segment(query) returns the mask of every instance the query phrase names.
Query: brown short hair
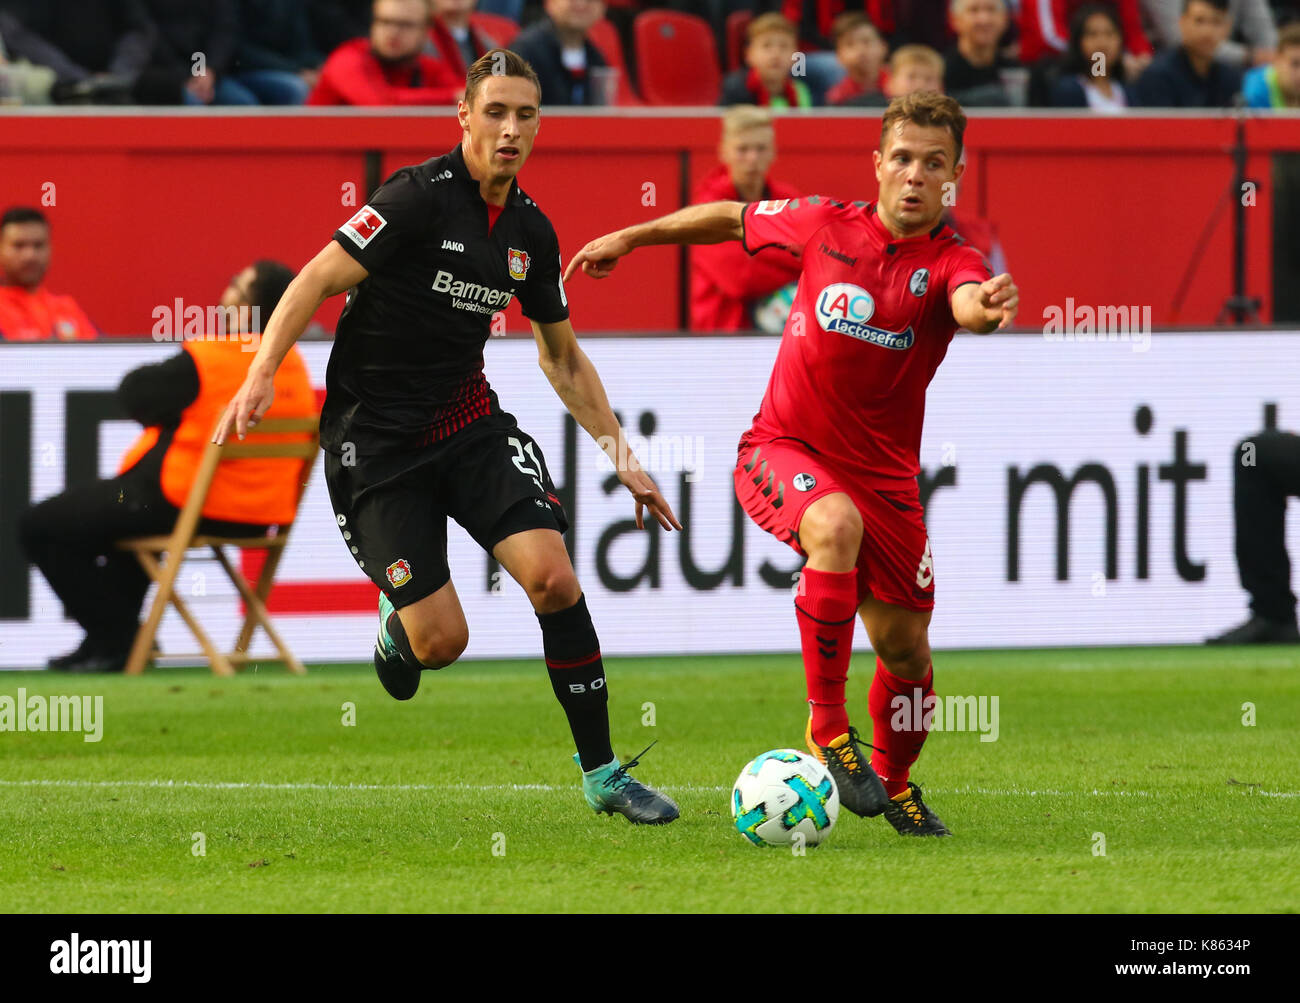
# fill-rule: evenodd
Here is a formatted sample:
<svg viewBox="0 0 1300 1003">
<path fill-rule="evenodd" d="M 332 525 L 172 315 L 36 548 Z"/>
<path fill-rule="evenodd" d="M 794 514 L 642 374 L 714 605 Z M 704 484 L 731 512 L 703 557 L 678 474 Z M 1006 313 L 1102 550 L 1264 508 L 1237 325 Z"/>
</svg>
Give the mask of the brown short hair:
<svg viewBox="0 0 1300 1003">
<path fill-rule="evenodd" d="M 894 98 L 887 107 L 882 119 L 880 149 L 884 153 L 887 137 L 894 126 L 908 121 L 919 126 L 947 128 L 953 136 L 955 143 L 955 154 L 954 165 L 961 160 L 964 134 L 967 119 L 959 103 L 951 97 L 939 93 L 922 91 Z"/>
<path fill-rule="evenodd" d="M 797 44 L 798 38 L 798 33 L 795 25 L 781 14 L 774 11 L 760 15 L 752 20 L 746 28 L 746 43 L 751 43 L 762 35 L 775 32 L 779 32 L 789 35 Z"/>
<path fill-rule="evenodd" d="M 879 36 L 879 31 L 874 23 L 863 11 L 847 11 L 838 15 L 831 24 L 831 37 L 834 49 L 838 49 L 842 39 L 859 28 L 866 27 L 870 29 Z"/>
<path fill-rule="evenodd" d="M 540 104 L 541 88 L 538 76 L 526 59 L 511 50 L 500 48 L 495 48 L 486 52 L 469 67 L 466 78 L 465 103 L 471 105 L 482 81 L 489 76 L 505 76 L 522 77 L 531 81 L 537 90 Z"/>
<path fill-rule="evenodd" d="M 1277 48 L 1279 53 L 1285 48 L 1292 46 L 1300 46 L 1300 21 L 1290 23 L 1279 30 Z"/>
</svg>

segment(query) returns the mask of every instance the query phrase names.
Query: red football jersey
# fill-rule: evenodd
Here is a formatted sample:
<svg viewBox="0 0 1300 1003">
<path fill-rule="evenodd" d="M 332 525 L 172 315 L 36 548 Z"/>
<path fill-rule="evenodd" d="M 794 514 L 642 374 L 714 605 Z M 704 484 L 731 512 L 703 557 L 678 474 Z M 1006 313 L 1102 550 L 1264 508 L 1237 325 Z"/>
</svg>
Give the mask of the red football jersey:
<svg viewBox="0 0 1300 1003">
<path fill-rule="evenodd" d="M 748 435 L 752 438 L 790 437 L 802 440 L 864 486 L 897 489 L 915 486 L 926 390 L 958 326 L 948 300 L 957 286 L 993 277 L 985 258 L 942 222 L 926 234 L 900 240 L 891 236 L 877 216 L 875 202 L 846 203 L 818 196 L 804 198 L 751 203 L 744 208 L 742 244 L 751 255 L 768 246 L 784 247 L 803 261 L 798 289 L 761 408 Z"/>
</svg>

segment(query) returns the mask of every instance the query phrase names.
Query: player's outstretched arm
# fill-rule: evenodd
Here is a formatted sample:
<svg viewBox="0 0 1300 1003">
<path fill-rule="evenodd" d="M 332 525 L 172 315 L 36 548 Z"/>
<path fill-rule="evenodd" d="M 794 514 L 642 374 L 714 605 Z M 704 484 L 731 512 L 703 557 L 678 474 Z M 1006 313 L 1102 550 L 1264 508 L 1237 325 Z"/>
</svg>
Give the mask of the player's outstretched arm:
<svg viewBox="0 0 1300 1003">
<path fill-rule="evenodd" d="M 533 320 L 532 327 L 539 350 L 539 364 L 559 397 L 576 420 L 602 448 L 614 464 L 620 480 L 632 494 L 636 502 L 636 527 L 644 529 L 643 510 L 647 508 L 665 530 L 683 528 L 654 482 L 628 447 L 595 367 L 579 346 L 570 321 L 566 320 L 544 325 Z"/>
<path fill-rule="evenodd" d="M 273 381 L 276 370 L 323 302 L 329 297 L 354 287 L 370 274 L 332 239 L 299 273 L 288 286 L 262 334 L 260 345 L 238 394 L 227 407 L 213 435 L 212 442 L 223 443 L 233 429 L 242 440 L 248 428 L 262 419 L 274 399 Z"/>
<path fill-rule="evenodd" d="M 1018 289 L 1009 273 L 1004 273 L 982 283 L 968 282 L 960 286 L 952 293 L 951 304 L 953 316 L 959 325 L 977 334 L 984 334 L 1007 327 L 1015 318 L 1018 308 Z"/>
<path fill-rule="evenodd" d="M 638 247 L 662 244 L 711 244 L 740 239 L 743 234 L 742 219 L 745 203 L 721 201 L 687 207 L 660 218 L 607 234 L 590 242 L 577 253 L 566 268 L 563 281 L 569 281 L 578 269 L 595 278 L 608 277 L 619 259 Z"/>
</svg>

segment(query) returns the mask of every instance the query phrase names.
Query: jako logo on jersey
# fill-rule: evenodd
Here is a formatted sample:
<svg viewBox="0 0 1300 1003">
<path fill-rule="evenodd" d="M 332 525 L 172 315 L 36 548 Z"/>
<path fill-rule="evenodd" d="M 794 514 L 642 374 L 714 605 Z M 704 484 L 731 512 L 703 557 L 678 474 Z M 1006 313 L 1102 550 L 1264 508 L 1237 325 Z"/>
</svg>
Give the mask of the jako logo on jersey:
<svg viewBox="0 0 1300 1003">
<path fill-rule="evenodd" d="M 909 288 L 912 294 L 917 297 L 923 297 L 927 291 L 930 274 L 927 268 L 919 268 L 913 272 L 909 280 Z"/>
<path fill-rule="evenodd" d="M 438 181 L 450 179 L 452 176 L 452 172 L 448 169 L 447 169 L 431 177 L 431 181 Z"/>
<path fill-rule="evenodd" d="M 508 267 L 511 278 L 515 280 L 525 280 L 531 259 L 527 252 L 508 248 Z"/>
<path fill-rule="evenodd" d="M 816 484 L 815 476 L 802 472 L 795 475 L 791 482 L 797 490 L 805 492 L 811 490 Z"/>
<path fill-rule="evenodd" d="M 817 297 L 815 311 L 820 328 L 829 332 L 838 333 L 894 350 L 906 350 L 914 343 L 914 334 L 910 327 L 901 334 L 867 324 L 874 313 L 875 306 L 874 299 L 865 289 L 851 283 L 836 283 L 825 287 Z"/>
<path fill-rule="evenodd" d="M 386 220 L 374 209 L 366 205 L 340 229 L 359 247 L 365 247 L 369 242 L 386 224 Z"/>
<path fill-rule="evenodd" d="M 443 240 L 441 249 L 446 250 L 451 250 L 464 253 L 464 246 L 461 242 L 450 240 Z"/>
<path fill-rule="evenodd" d="M 755 208 L 754 215 L 773 215 L 777 214 L 785 208 L 791 199 L 782 199 L 780 200 L 764 200 L 759 202 Z"/>
<path fill-rule="evenodd" d="M 405 584 L 411 579 L 412 575 L 409 563 L 404 559 L 399 559 L 389 566 L 386 570 L 387 578 L 394 587 L 399 587 Z"/>
</svg>

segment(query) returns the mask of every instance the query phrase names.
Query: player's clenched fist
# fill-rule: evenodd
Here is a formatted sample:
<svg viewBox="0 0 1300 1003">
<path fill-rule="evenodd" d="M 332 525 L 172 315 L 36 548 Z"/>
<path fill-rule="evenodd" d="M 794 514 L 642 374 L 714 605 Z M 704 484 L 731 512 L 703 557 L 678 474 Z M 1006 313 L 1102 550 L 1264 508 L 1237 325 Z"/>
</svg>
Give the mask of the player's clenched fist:
<svg viewBox="0 0 1300 1003">
<path fill-rule="evenodd" d="M 611 273 L 617 262 L 618 258 L 630 252 L 634 248 L 621 231 L 602 236 L 588 243 L 576 254 L 567 267 L 564 276 L 564 281 L 568 282 L 579 269 L 593 278 L 605 278 Z"/>
</svg>

